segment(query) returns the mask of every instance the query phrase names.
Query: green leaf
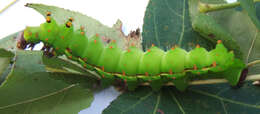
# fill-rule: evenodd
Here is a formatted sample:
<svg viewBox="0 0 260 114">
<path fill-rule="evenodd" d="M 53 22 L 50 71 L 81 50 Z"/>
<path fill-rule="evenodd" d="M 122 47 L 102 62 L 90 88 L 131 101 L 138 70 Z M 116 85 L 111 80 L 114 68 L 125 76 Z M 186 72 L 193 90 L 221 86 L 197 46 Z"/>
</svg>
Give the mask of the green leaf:
<svg viewBox="0 0 260 114">
<path fill-rule="evenodd" d="M 6 74 L 10 72 L 10 70 L 8 70 L 8 69 L 10 65 L 11 58 L 9 57 L 0 57 L 0 86 L 1 84 L 4 80 L 6 76 Z"/>
<path fill-rule="evenodd" d="M 44 16 L 46 16 L 46 12 L 48 11 L 52 13 L 52 17 L 60 24 L 64 24 L 71 16 L 74 20 L 74 22 L 73 22 L 75 29 L 80 29 L 80 26 L 84 26 L 86 31 L 86 35 L 89 37 L 91 37 L 97 34 L 98 33 L 104 41 L 107 41 L 108 39 L 112 40 L 116 40 L 119 47 L 124 48 L 124 41 L 125 37 L 121 30 L 122 30 L 121 27 L 122 24 L 120 20 L 118 20 L 114 26 L 112 28 L 104 25 L 98 21 L 92 18 L 82 14 L 81 13 L 68 10 L 62 8 L 54 7 L 56 6 L 51 6 L 40 4 L 27 4 L 26 6 L 34 9 L 40 13 Z"/>
<path fill-rule="evenodd" d="M 15 32 L 17 33 L 14 33 L 4 38 L 0 39 L 0 48 L 2 48 L 6 50 L 14 51 L 16 48 L 16 39 L 17 41 L 16 37 L 17 39 L 17 34 L 18 36 L 20 32 Z"/>
<path fill-rule="evenodd" d="M 30 113 L 35 114 L 35 113 L 50 114 L 77 114 L 81 110 L 89 107 L 93 99 L 93 94 L 89 89 L 83 88 L 75 84 L 68 84 L 60 80 L 56 80 L 52 78 L 56 74 L 46 72 L 45 67 L 42 63 L 42 53 L 33 51 L 17 51 L 16 60 L 13 66 L 13 68 L 7 79 L 0 88 L 0 114 Z"/>
<path fill-rule="evenodd" d="M 237 0 L 239 1 L 242 8 L 246 11 L 248 15 L 251 19 L 252 21 L 258 29 L 259 31 L 260 29 L 260 22 L 257 17 L 256 14 L 256 10 L 254 0 Z"/>
<path fill-rule="evenodd" d="M 142 32 L 143 40 L 143 46 L 145 49 L 150 48 L 152 44 L 154 44 L 159 47 L 166 50 L 170 48 L 175 45 L 177 45 L 185 49 L 189 50 L 193 48 L 198 44 L 208 49 L 211 49 L 216 45 L 203 38 L 194 31 L 192 30 L 188 6 L 188 0 L 150 0 L 145 13 L 143 29 L 143 34 Z"/>
<path fill-rule="evenodd" d="M 157 114 L 182 114 L 180 113 L 187 114 L 221 114 L 225 113 L 232 114 L 238 114 L 245 113 L 243 114 L 258 113 L 260 110 L 259 99 L 260 92 L 258 87 L 254 86 L 248 83 L 240 89 L 232 89 L 226 84 L 208 85 L 194 86 L 186 91 L 184 92 L 180 92 L 173 87 L 165 87 L 158 92 L 153 92 L 150 88 L 146 87 L 139 88 L 133 92 L 127 92 L 120 95 L 116 100 L 112 102 L 110 106 L 106 108 L 103 112 L 103 114 L 112 114 L 116 113 L 125 114 L 152 114 L 150 113 Z"/>
</svg>

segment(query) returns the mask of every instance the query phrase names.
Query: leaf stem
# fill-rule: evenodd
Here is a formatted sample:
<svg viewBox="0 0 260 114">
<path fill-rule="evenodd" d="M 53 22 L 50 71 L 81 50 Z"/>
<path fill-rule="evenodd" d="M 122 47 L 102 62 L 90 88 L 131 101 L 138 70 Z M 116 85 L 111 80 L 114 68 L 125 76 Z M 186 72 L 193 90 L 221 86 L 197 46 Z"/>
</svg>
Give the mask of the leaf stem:
<svg viewBox="0 0 260 114">
<path fill-rule="evenodd" d="M 189 85 L 199 85 L 212 84 L 227 83 L 229 82 L 225 79 L 208 79 L 206 80 L 198 80 L 190 82 Z M 247 76 L 246 81 L 259 81 L 260 79 L 260 74 L 256 74 L 258 75 L 253 75 Z M 174 83 L 170 82 L 164 85 L 165 86 L 174 86 Z M 151 84 L 148 83 L 144 83 L 140 85 L 147 86 Z"/>
<path fill-rule="evenodd" d="M 208 12 L 221 10 L 225 9 L 232 8 L 239 6 L 240 6 L 240 2 L 229 3 L 219 4 L 211 4 L 199 2 L 198 7 L 199 7 L 199 11 L 202 13 L 206 13 Z M 254 0 L 254 2 L 260 2 L 260 0 Z"/>
<path fill-rule="evenodd" d="M 260 64 L 260 60 L 256 60 L 247 64 L 247 68 L 250 67 L 254 66 L 252 65 Z"/>
<path fill-rule="evenodd" d="M 1 13 L 4 11 L 16 2 L 18 0 L 15 0 L 13 1 L 6 6 L 4 8 L 0 10 L 0 14 Z"/>
</svg>

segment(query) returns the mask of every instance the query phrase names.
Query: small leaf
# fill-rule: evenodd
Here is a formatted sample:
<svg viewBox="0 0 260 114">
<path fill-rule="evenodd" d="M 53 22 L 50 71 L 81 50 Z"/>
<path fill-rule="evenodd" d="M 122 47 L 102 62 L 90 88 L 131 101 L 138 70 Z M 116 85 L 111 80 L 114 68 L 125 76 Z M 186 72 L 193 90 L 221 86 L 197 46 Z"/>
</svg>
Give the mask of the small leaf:
<svg viewBox="0 0 260 114">
<path fill-rule="evenodd" d="M 7 79 L 0 88 L 0 113 L 3 114 L 28 113 L 32 113 L 33 114 L 38 113 L 53 114 L 51 113 L 62 114 L 77 114 L 81 110 L 85 108 L 89 107 L 93 99 L 93 94 L 89 89 L 85 89 L 75 84 L 67 84 L 62 81 L 51 78 L 54 74 L 46 72 L 44 65 L 42 63 L 42 53 L 33 51 L 17 51 L 16 60 L 13 66 L 13 68 Z"/>
</svg>

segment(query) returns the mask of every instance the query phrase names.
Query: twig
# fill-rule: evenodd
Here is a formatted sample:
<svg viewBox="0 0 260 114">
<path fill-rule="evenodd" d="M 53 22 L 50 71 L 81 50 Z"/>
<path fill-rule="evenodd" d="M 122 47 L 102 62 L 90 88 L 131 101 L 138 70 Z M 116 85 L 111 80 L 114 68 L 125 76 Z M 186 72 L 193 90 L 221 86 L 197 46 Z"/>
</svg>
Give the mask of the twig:
<svg viewBox="0 0 260 114">
<path fill-rule="evenodd" d="M 13 1 L 6 6 L 1 10 L 0 9 L 0 13 L 2 13 L 4 11 L 16 2 L 18 0 L 15 0 Z"/>
<path fill-rule="evenodd" d="M 260 60 L 256 60 L 247 64 L 247 68 L 250 67 L 254 66 L 252 65 L 260 64 Z"/>
<path fill-rule="evenodd" d="M 219 4 L 213 4 L 203 3 L 199 2 L 199 6 L 197 7 L 199 7 L 199 11 L 202 13 L 208 13 L 206 12 L 216 11 L 224 9 L 233 8 L 239 6 L 240 6 L 240 2 L 229 3 Z M 254 0 L 254 2 L 260 2 L 260 0 Z"/>
</svg>

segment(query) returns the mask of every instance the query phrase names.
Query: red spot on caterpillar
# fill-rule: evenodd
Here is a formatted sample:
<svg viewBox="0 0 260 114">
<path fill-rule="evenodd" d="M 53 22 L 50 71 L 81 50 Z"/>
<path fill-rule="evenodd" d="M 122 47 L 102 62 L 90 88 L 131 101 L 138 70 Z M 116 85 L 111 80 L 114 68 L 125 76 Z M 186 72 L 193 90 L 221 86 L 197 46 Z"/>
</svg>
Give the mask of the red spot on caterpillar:
<svg viewBox="0 0 260 114">
<path fill-rule="evenodd" d="M 222 42 L 223 41 L 219 40 L 218 39 L 217 44 L 221 44 Z"/>
<path fill-rule="evenodd" d="M 169 74 L 173 74 L 172 69 L 170 69 L 169 72 Z"/>
<path fill-rule="evenodd" d="M 61 36 L 61 39 L 64 39 L 64 36 Z"/>
<path fill-rule="evenodd" d="M 193 66 L 194 71 L 195 70 L 199 69 L 197 67 L 195 63 Z"/>
<path fill-rule="evenodd" d="M 84 32 L 80 32 L 81 35 L 84 35 Z"/>
<path fill-rule="evenodd" d="M 104 78 L 104 74 L 102 74 L 102 78 Z"/>
<path fill-rule="evenodd" d="M 102 69 L 103 72 L 104 70 L 104 66 L 103 65 L 101 69 Z"/>
<path fill-rule="evenodd" d="M 146 51 L 151 52 L 151 50 L 149 49 Z"/>
<path fill-rule="evenodd" d="M 94 44 L 95 43 L 98 41 L 94 40 Z"/>
<path fill-rule="evenodd" d="M 126 75 L 125 72 L 124 70 L 122 75 L 125 76 Z"/>
<path fill-rule="evenodd" d="M 172 47 L 171 50 L 174 50 L 175 48 L 176 47 Z"/>
<path fill-rule="evenodd" d="M 99 37 L 99 35 L 100 34 L 96 33 L 96 37 Z"/>
<path fill-rule="evenodd" d="M 48 30 L 48 32 L 51 32 L 51 30 Z"/>
<path fill-rule="evenodd" d="M 35 38 L 38 38 L 39 37 L 39 33 L 38 32 L 35 34 Z"/>
<path fill-rule="evenodd" d="M 82 65 L 86 68 L 87 66 L 87 64 Z"/>
<path fill-rule="evenodd" d="M 153 47 L 156 45 L 152 44 L 152 48 Z"/>
<path fill-rule="evenodd" d="M 116 43 L 116 40 L 112 40 L 113 43 Z"/>
<path fill-rule="evenodd" d="M 87 58 L 83 58 L 83 61 L 86 62 L 87 60 Z"/>
<path fill-rule="evenodd" d="M 200 45 L 198 44 L 197 43 L 196 48 L 200 48 Z"/>
<path fill-rule="evenodd" d="M 148 72 L 145 72 L 145 76 L 149 76 Z"/>
<path fill-rule="evenodd" d="M 29 36 L 33 35 L 32 34 L 32 32 L 29 32 Z"/>
<path fill-rule="evenodd" d="M 216 66 L 216 62 L 215 60 L 212 64 L 212 67 L 216 67 L 217 65 Z"/>
<path fill-rule="evenodd" d="M 114 47 L 112 46 L 108 47 L 111 49 Z"/>
<path fill-rule="evenodd" d="M 46 38 L 45 41 L 48 41 L 48 38 Z"/>
<path fill-rule="evenodd" d="M 57 47 L 54 49 L 59 50 L 59 48 Z"/>
<path fill-rule="evenodd" d="M 131 52 L 130 48 L 129 50 L 128 48 L 127 52 Z"/>
</svg>

